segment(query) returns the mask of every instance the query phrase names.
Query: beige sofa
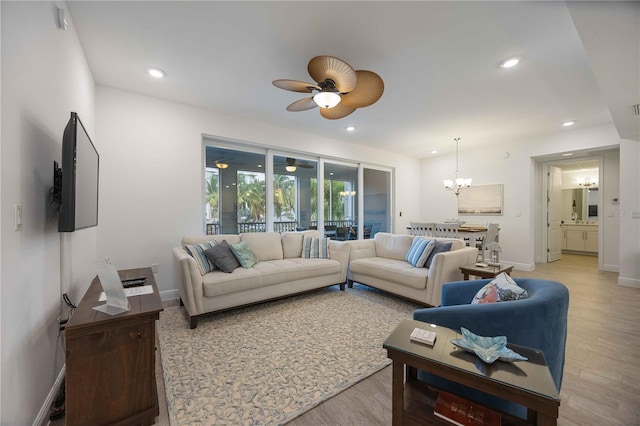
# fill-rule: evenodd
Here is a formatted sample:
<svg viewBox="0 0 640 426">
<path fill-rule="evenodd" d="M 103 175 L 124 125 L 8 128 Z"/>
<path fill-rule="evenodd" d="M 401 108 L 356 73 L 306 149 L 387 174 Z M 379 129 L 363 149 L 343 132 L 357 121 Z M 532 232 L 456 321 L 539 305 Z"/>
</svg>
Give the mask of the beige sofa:
<svg viewBox="0 0 640 426">
<path fill-rule="evenodd" d="M 319 237 L 318 231 L 305 231 L 280 234 L 275 232 L 222 235 L 186 236 L 181 240 L 181 246 L 173 249 L 174 257 L 179 266 L 179 291 L 181 302 L 185 307 L 190 318 L 190 328 L 196 328 L 199 317 L 205 314 L 274 299 L 337 284 L 344 290 L 349 256 L 349 247 L 345 242 L 329 241 L 329 259 L 306 259 L 301 257 L 303 240 L 303 235 Z M 193 257 L 185 251 L 184 246 L 208 242 L 215 239 L 220 242 L 225 239 L 230 245 L 244 240 L 259 260 L 252 268 L 247 269 L 240 267 L 229 273 L 215 270 L 202 275 Z"/>
<path fill-rule="evenodd" d="M 350 247 L 348 279 L 349 288 L 355 282 L 368 285 L 388 292 L 432 306 L 440 306 L 442 283 L 462 280 L 463 276 L 459 268 L 476 262 L 477 248 L 465 247 L 465 242 L 459 239 L 445 238 L 432 238 L 439 241 L 452 242 L 451 251 L 435 254 L 430 268 L 416 268 L 404 259 L 412 244 L 413 236 L 404 234 L 400 235 L 377 232 L 374 239 L 350 241 L 346 242 Z"/>
</svg>

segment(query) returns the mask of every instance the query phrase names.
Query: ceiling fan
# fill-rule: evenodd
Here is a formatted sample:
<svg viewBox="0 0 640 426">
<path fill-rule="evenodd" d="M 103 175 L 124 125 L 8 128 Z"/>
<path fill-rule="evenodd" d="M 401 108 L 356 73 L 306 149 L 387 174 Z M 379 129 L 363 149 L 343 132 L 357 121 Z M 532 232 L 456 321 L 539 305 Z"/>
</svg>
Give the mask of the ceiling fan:
<svg viewBox="0 0 640 426">
<path fill-rule="evenodd" d="M 274 80 L 273 85 L 279 88 L 296 92 L 307 93 L 315 93 L 311 97 L 298 100 L 292 103 L 287 107 L 287 111 L 305 111 L 319 106 L 321 115 L 327 119 L 339 119 L 347 116 L 359 108 L 367 107 L 378 101 L 384 92 L 384 83 L 380 76 L 372 71 L 360 70 L 355 70 L 347 63 L 333 56 L 316 56 L 309 61 L 308 68 L 309 74 L 316 83 L 311 83 L 295 80 L 284 79 Z"/>
<path fill-rule="evenodd" d="M 297 160 L 294 158 L 286 158 L 285 169 L 289 172 L 293 172 L 297 169 L 295 168 L 309 169 L 314 168 L 314 165 L 310 164 L 306 162 Z"/>
</svg>

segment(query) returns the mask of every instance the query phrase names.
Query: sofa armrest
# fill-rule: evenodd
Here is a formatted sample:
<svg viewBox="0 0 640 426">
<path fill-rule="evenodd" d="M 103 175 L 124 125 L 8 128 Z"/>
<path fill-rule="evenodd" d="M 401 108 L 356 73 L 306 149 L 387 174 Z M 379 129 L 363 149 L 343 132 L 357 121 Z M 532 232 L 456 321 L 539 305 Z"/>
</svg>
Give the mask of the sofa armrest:
<svg viewBox="0 0 640 426">
<path fill-rule="evenodd" d="M 438 307 L 441 303 L 442 285 L 447 282 L 460 281 L 463 276 L 459 268 L 462 266 L 476 262 L 478 248 L 468 247 L 436 254 L 429 269 L 428 275 L 426 303 Z"/>
<path fill-rule="evenodd" d="M 330 259 L 339 261 L 341 265 L 341 282 L 345 282 L 346 280 L 347 271 L 350 253 L 350 246 L 345 242 L 333 240 L 329 240 L 329 255 Z"/>
<path fill-rule="evenodd" d="M 202 277 L 195 261 L 182 247 L 175 247 L 173 250 L 174 259 L 178 262 L 178 269 L 181 279 L 178 280 L 178 288 L 181 300 L 190 316 L 193 316 L 202 313 L 203 309 L 202 299 L 203 297 L 203 290 Z"/>
</svg>

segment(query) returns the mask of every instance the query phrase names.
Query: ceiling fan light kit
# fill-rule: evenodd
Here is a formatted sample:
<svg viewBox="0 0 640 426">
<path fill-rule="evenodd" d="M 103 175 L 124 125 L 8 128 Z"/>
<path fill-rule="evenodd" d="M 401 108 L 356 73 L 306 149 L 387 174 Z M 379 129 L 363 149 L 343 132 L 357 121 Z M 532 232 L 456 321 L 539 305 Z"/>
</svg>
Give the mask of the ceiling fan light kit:
<svg viewBox="0 0 640 426">
<path fill-rule="evenodd" d="M 371 71 L 360 70 L 356 71 L 347 63 L 335 57 L 322 55 L 312 58 L 307 66 L 309 74 L 317 84 L 295 80 L 281 79 L 273 81 L 273 85 L 284 90 L 305 93 L 315 93 L 312 97 L 299 100 L 294 102 L 287 107 L 288 111 L 298 112 L 320 107 L 320 114 L 327 119 L 339 119 L 345 117 L 359 108 L 367 107 L 378 101 L 384 92 L 384 83 L 380 76 Z"/>
</svg>

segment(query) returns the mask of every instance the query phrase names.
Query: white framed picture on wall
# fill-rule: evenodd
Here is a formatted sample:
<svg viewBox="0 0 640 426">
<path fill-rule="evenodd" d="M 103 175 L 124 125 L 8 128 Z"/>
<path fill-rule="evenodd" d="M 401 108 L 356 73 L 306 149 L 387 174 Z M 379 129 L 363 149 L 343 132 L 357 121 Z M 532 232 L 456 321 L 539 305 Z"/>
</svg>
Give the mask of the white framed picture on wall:
<svg viewBox="0 0 640 426">
<path fill-rule="evenodd" d="M 458 194 L 458 215 L 503 215 L 503 184 L 493 184 L 491 185 L 473 185 Z"/>
</svg>

